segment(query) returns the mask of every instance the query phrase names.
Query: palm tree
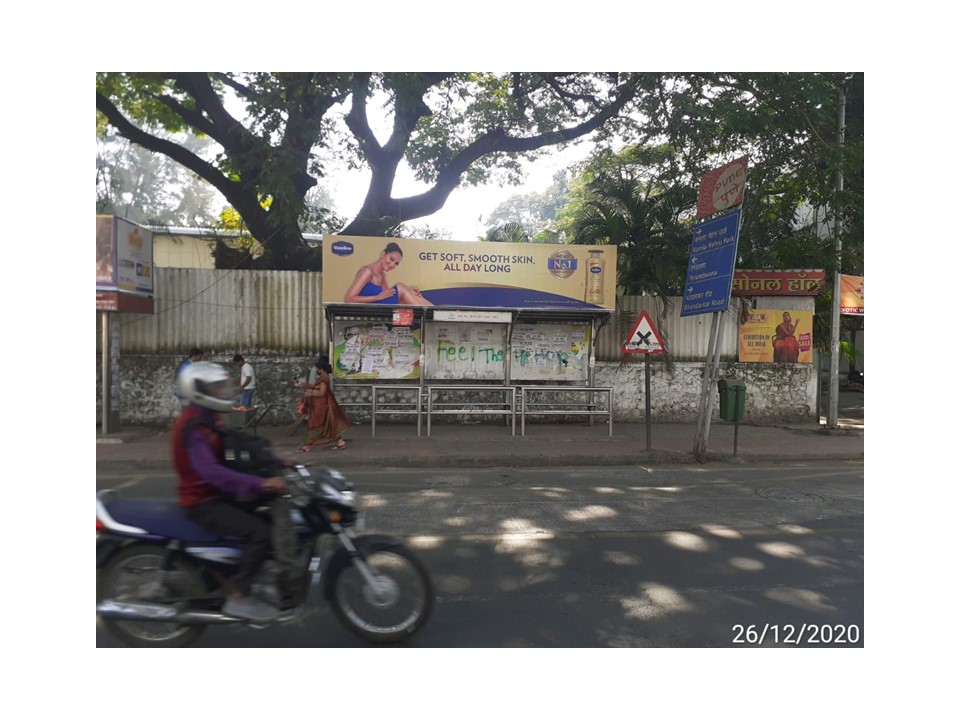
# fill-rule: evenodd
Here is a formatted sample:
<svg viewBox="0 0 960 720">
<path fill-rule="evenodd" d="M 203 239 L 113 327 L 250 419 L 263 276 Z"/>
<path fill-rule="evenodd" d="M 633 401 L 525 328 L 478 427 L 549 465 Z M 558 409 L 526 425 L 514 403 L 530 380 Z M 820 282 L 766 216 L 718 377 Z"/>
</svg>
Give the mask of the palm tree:
<svg viewBox="0 0 960 720">
<path fill-rule="evenodd" d="M 519 223 L 514 222 L 510 222 L 488 230 L 483 240 L 490 242 L 512 242 L 510 243 L 532 242 L 532 239 L 528 231 Z"/>
<path fill-rule="evenodd" d="M 586 184 L 586 198 L 573 218 L 571 230 L 574 244 L 608 244 L 617 246 L 618 263 L 617 278 L 620 291 L 626 294 L 648 294 L 664 296 L 682 295 L 690 243 L 690 224 L 680 217 L 696 205 L 696 193 L 692 188 L 675 185 L 665 188 L 636 180 L 626 168 L 600 173 Z"/>
</svg>

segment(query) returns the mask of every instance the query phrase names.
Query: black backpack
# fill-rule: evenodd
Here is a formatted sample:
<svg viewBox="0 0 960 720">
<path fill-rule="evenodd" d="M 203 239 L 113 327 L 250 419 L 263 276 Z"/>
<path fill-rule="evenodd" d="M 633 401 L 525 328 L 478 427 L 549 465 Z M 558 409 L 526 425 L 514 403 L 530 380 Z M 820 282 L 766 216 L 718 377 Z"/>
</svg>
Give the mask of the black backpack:
<svg viewBox="0 0 960 720">
<path fill-rule="evenodd" d="M 212 424 L 199 419 L 189 421 L 184 427 L 183 434 L 185 442 L 190 430 L 199 425 L 212 428 L 222 438 L 225 454 L 225 464 L 235 471 L 266 478 L 282 474 L 285 465 L 274 454 L 269 440 L 234 428 L 219 428 Z"/>
</svg>

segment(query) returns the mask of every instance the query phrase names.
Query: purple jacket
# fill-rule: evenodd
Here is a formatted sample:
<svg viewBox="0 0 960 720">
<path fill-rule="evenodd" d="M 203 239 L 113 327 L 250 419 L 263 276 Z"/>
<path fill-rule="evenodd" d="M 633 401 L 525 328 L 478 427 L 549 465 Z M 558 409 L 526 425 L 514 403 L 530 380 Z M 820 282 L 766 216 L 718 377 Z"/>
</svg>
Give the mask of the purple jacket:
<svg viewBox="0 0 960 720">
<path fill-rule="evenodd" d="M 202 432 L 192 431 L 189 436 L 187 444 L 187 452 L 191 465 L 198 476 L 206 483 L 216 488 L 222 492 L 240 495 L 258 494 L 263 488 L 264 479 L 259 477 L 238 472 L 222 464 Z M 216 421 L 215 413 L 204 408 L 202 417 Z"/>
</svg>

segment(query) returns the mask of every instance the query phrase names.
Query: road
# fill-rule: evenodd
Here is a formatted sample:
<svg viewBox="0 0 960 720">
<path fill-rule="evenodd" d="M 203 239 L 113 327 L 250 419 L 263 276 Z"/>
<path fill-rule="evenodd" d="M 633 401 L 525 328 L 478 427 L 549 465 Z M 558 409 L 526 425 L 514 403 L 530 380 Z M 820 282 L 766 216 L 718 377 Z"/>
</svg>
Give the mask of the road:
<svg viewBox="0 0 960 720">
<path fill-rule="evenodd" d="M 863 464 L 853 462 L 747 465 L 445 470 L 356 470 L 349 473 L 362 495 L 368 530 L 405 537 L 423 558 L 434 579 L 437 603 L 432 621 L 407 645 L 418 647 L 707 647 L 820 645 L 864 647 L 864 537 Z M 317 600 L 299 624 L 256 631 L 229 626 L 209 629 L 198 644 L 209 647 L 347 647 L 364 645 L 339 625 L 330 609 Z M 174 482 L 168 473 L 127 476 L 100 474 L 97 488 L 116 487 L 129 496 L 168 497 Z M 97 624 L 98 648 L 118 644 Z"/>
</svg>

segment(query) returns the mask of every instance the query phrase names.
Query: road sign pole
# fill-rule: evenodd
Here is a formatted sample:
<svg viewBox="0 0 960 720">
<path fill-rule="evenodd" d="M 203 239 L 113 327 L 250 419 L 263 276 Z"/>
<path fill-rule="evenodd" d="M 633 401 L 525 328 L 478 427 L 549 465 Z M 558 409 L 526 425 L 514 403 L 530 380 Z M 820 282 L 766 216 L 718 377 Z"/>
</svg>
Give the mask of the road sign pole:
<svg viewBox="0 0 960 720">
<path fill-rule="evenodd" d="M 699 407 L 698 426 L 697 436 L 695 442 L 694 453 L 699 462 L 703 461 L 708 441 L 713 397 L 711 390 L 715 380 L 719 363 L 720 349 L 720 334 L 722 326 L 723 313 L 718 312 L 713 314 L 709 347 L 703 377 Z"/>
<path fill-rule="evenodd" d="M 651 410 L 651 373 L 650 354 L 645 354 L 645 398 L 646 450 L 649 451 L 652 449 Z"/>
</svg>

